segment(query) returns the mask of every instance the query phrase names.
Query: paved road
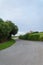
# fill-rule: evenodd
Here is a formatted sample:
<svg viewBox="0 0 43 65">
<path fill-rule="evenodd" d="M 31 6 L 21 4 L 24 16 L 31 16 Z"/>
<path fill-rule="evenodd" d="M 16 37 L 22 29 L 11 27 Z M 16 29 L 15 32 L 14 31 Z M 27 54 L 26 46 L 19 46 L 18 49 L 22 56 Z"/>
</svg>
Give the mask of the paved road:
<svg viewBox="0 0 43 65">
<path fill-rule="evenodd" d="M 0 65 L 43 65 L 43 42 L 37 42 L 29 41 L 25 41 L 17 39 L 16 42 L 17 43 L 12 46 L 4 50 L 0 51 Z"/>
</svg>

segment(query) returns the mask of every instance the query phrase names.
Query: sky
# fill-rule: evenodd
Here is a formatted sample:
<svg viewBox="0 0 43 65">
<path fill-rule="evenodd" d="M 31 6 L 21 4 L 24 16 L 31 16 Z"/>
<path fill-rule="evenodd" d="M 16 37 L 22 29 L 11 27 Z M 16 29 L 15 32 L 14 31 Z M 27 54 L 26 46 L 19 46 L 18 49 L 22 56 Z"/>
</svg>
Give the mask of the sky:
<svg viewBox="0 0 43 65">
<path fill-rule="evenodd" d="M 10 20 L 17 25 L 19 29 L 19 34 L 21 31 L 21 33 L 25 32 L 29 32 L 30 30 L 35 31 L 43 31 L 43 0 L 0 0 L 0 18 L 2 18 L 4 20 Z"/>
</svg>

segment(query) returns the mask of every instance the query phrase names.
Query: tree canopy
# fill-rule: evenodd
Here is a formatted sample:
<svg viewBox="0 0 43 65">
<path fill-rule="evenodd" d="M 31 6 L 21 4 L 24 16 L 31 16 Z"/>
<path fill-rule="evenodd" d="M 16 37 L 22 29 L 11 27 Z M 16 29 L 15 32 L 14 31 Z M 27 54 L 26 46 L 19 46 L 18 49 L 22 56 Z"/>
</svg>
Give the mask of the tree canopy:
<svg viewBox="0 0 43 65">
<path fill-rule="evenodd" d="M 18 31 L 18 27 L 13 23 L 11 23 L 13 22 L 8 20 L 6 21 L 5 21 L 0 18 L 0 42 L 1 42 L 11 39 L 11 35 L 13 34 L 14 36 Z"/>
</svg>

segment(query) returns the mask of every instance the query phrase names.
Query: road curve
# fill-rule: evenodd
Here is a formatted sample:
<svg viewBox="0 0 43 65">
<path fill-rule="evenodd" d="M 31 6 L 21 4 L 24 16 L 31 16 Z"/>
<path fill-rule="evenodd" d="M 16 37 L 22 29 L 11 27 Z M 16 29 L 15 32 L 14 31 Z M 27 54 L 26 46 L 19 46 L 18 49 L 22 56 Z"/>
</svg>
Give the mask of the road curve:
<svg viewBox="0 0 43 65">
<path fill-rule="evenodd" d="M 37 42 L 33 41 L 35 42 L 31 41 L 26 41 L 17 39 L 16 42 L 17 43 L 8 48 L 4 50 L 0 51 L 0 65 L 43 65 L 43 42 Z"/>
</svg>

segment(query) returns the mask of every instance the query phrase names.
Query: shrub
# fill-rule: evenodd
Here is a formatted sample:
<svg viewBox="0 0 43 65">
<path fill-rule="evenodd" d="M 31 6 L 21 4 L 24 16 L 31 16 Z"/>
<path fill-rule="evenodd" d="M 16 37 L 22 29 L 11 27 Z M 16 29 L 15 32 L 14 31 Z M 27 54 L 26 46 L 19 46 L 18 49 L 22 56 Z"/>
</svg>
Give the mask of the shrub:
<svg viewBox="0 0 43 65">
<path fill-rule="evenodd" d="M 40 38 L 40 35 L 38 34 L 34 34 L 28 33 L 24 35 L 20 35 L 19 37 L 20 39 L 29 40 L 37 40 L 37 42 Z"/>
<path fill-rule="evenodd" d="M 23 39 L 23 36 L 21 35 L 20 34 L 19 39 Z"/>
<path fill-rule="evenodd" d="M 40 41 L 43 41 L 43 37 L 40 37 Z"/>
<path fill-rule="evenodd" d="M 41 35 L 34 34 L 32 35 L 30 35 L 30 40 L 39 40 L 40 36 Z"/>
<path fill-rule="evenodd" d="M 29 39 L 29 35 L 31 34 L 27 33 L 24 35 L 20 35 L 19 38 L 20 39 L 28 40 Z"/>
<path fill-rule="evenodd" d="M 36 33 L 40 33 L 37 31 L 33 32 Z"/>
<path fill-rule="evenodd" d="M 28 33 L 24 35 L 24 39 L 27 40 L 28 40 L 29 34 L 30 33 Z"/>
<path fill-rule="evenodd" d="M 20 34 L 19 39 L 21 39 L 22 34 L 21 36 Z"/>
</svg>

